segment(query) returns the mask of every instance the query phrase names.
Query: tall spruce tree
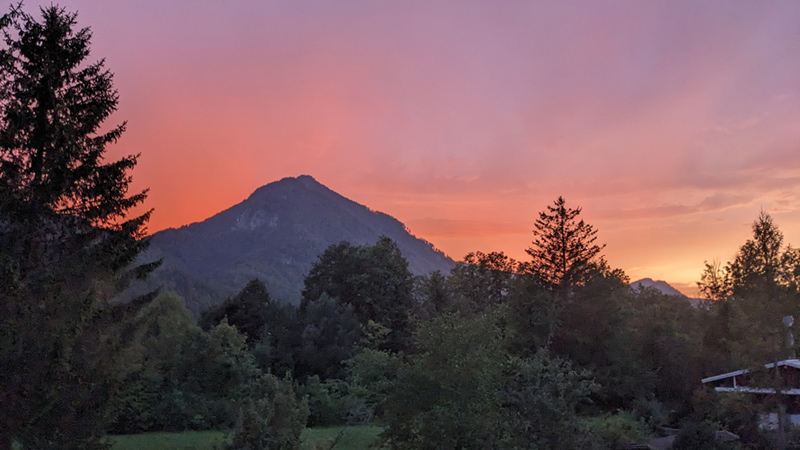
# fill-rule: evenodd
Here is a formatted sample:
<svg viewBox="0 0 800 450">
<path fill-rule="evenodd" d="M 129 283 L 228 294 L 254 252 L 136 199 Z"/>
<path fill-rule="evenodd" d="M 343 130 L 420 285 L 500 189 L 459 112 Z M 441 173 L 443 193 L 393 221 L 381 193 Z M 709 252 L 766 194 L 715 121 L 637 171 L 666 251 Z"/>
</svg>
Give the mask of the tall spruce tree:
<svg viewBox="0 0 800 450">
<path fill-rule="evenodd" d="M 130 172 L 138 157 L 129 155 L 111 163 L 103 160 L 108 145 L 117 141 L 126 125 L 104 128 L 105 120 L 117 109 L 118 95 L 103 61 L 87 64 L 91 35 L 89 28 L 76 28 L 76 15 L 54 6 L 41 9 L 41 20 L 23 11 L 20 4 L 0 18 L 2 42 L 0 49 L 0 405 L 0 449 L 10 448 L 14 439 L 27 448 L 103 448 L 102 434 L 113 413 L 116 356 L 120 343 L 109 334 L 109 328 L 145 301 L 113 306 L 109 301 L 133 276 L 144 276 L 154 265 L 127 269 L 146 244 L 142 239 L 150 212 L 129 218 L 130 210 L 144 201 L 147 191 L 129 195 Z"/>
<path fill-rule="evenodd" d="M 528 265 L 528 269 L 554 290 L 563 291 L 571 286 L 583 283 L 589 274 L 597 257 L 605 246 L 599 246 L 595 244 L 597 231 L 589 224 L 577 219 L 581 212 L 581 208 L 568 208 L 563 197 L 558 197 L 553 206 L 548 206 L 546 211 L 540 212 L 540 216 L 535 223 L 533 245 L 525 251 L 533 258 Z"/>
</svg>

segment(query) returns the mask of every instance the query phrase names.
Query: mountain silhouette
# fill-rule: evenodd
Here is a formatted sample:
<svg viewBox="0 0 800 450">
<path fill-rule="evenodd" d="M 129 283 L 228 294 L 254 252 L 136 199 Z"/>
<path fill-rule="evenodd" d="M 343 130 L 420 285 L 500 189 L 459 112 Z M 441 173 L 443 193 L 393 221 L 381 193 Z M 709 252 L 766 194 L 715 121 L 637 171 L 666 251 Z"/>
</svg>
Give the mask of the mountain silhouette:
<svg viewBox="0 0 800 450">
<path fill-rule="evenodd" d="M 403 255 L 408 260 L 410 272 L 420 275 L 437 270 L 448 272 L 455 263 L 430 243 L 411 235 L 403 223 L 386 214 L 372 210 L 338 194 L 306 174 L 295 178 L 286 178 L 259 188 L 244 201 L 201 222 L 158 232 L 151 237 L 150 247 L 143 256 L 144 260 L 163 259 L 163 265 L 148 278 L 147 288 L 159 286 L 175 291 L 184 298 L 189 308 L 196 314 L 236 293 L 252 279 L 263 280 L 274 299 L 295 304 L 299 302 L 304 278 L 319 255 L 331 244 L 347 241 L 354 245 L 373 244 L 382 236 L 387 236 L 396 242 Z"/>
<path fill-rule="evenodd" d="M 693 306 L 697 308 L 708 308 L 708 300 L 704 299 L 688 297 L 664 281 L 661 280 L 655 281 L 650 278 L 645 278 L 631 283 L 630 286 L 635 289 L 640 290 L 646 288 L 652 288 L 657 290 L 666 295 L 671 295 L 678 296 L 685 299 Z"/>
<path fill-rule="evenodd" d="M 630 283 L 630 286 L 636 289 L 646 288 L 648 287 L 653 288 L 657 290 L 666 295 L 673 295 L 683 297 L 687 297 L 676 289 L 674 288 L 666 282 L 661 280 L 655 281 L 650 278 L 646 278 Z"/>
</svg>

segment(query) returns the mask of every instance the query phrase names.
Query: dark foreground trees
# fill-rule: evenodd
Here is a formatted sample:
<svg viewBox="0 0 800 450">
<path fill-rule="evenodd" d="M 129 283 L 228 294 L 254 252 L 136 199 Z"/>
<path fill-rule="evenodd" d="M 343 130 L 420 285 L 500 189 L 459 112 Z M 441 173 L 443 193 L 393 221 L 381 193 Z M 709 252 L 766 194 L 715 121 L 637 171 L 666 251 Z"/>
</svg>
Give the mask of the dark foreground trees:
<svg viewBox="0 0 800 450">
<path fill-rule="evenodd" d="M 87 63 L 91 34 L 88 28 L 76 28 L 76 16 L 54 6 L 42 9 L 40 20 L 15 7 L 0 19 L 3 41 L 0 51 L 0 405 L 0 448 L 9 448 L 14 438 L 27 448 L 89 448 L 102 446 L 101 437 L 113 413 L 111 400 L 116 392 L 117 339 L 104 331 L 145 300 L 115 307 L 108 301 L 130 277 L 145 275 L 152 265 L 125 270 L 147 243 L 141 240 L 149 213 L 131 217 L 130 210 L 144 201 L 146 192 L 129 193 L 130 171 L 136 164 L 136 155 L 108 163 L 104 158 L 107 146 L 115 142 L 124 130 L 124 124 L 109 129 L 104 122 L 116 110 L 118 98 L 110 73 L 101 62 Z"/>
<path fill-rule="evenodd" d="M 383 437 L 393 449 L 465 449 L 510 448 L 551 449 L 560 448 L 589 448 L 576 415 L 576 406 L 585 400 L 593 387 L 587 372 L 574 371 L 568 362 L 553 356 L 544 348 L 527 358 L 520 358 L 509 352 L 502 324 L 503 309 L 493 309 L 485 314 L 466 317 L 456 313 L 447 313 L 421 325 L 414 333 L 413 340 L 416 351 L 400 369 L 384 407 L 386 426 Z"/>
<path fill-rule="evenodd" d="M 232 429 L 229 449 L 299 449 L 299 437 L 307 416 L 306 401 L 296 399 L 291 378 L 281 379 L 260 369 L 245 336 L 224 316 L 219 323 L 211 324 L 207 333 L 199 328 L 180 297 L 170 292 L 160 294 L 134 317 L 139 326 L 131 344 L 123 351 L 125 377 L 119 401 L 120 414 L 109 430 L 115 434 L 187 430 Z M 238 298 L 252 294 L 251 289 L 245 288 Z"/>
<path fill-rule="evenodd" d="M 312 303 L 328 297 L 343 305 L 351 307 L 363 327 L 369 327 L 371 322 L 388 330 L 388 335 L 380 347 L 395 351 L 402 349 L 407 341 L 409 334 L 409 315 L 413 305 L 413 278 L 408 268 L 408 264 L 394 241 L 384 236 L 373 245 L 353 246 L 346 242 L 331 246 L 322 253 L 306 278 L 301 307 L 301 312 Z"/>
<path fill-rule="evenodd" d="M 782 347 L 783 337 L 781 321 L 785 315 L 796 315 L 800 307 L 800 285 L 797 278 L 800 273 L 800 251 L 784 243 L 783 235 L 769 214 L 762 212 L 752 225 L 752 237 L 741 246 L 733 259 L 721 267 L 718 263 L 706 264 L 706 268 L 698 285 L 707 298 L 714 300 L 709 311 L 709 324 L 705 331 L 704 344 L 708 367 L 717 374 L 733 368 L 764 363 L 764 358 L 787 357 L 791 349 Z"/>
</svg>

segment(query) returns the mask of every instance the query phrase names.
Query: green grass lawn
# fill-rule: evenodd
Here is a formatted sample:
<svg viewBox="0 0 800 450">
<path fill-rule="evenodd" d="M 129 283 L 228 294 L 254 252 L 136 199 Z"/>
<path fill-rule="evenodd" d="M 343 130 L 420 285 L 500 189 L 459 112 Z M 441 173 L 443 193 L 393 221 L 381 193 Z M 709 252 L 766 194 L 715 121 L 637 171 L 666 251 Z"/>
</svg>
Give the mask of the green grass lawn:
<svg viewBox="0 0 800 450">
<path fill-rule="evenodd" d="M 212 450 L 214 444 L 222 442 L 225 436 L 223 432 L 217 431 L 187 431 L 178 433 L 150 433 L 130 435 L 111 436 L 113 443 L 112 450 L 137 450 L 141 449 L 154 450 Z M 351 426 L 347 427 L 337 427 L 305 429 L 301 435 L 304 450 L 327 450 L 342 430 L 344 430 L 342 436 L 333 450 L 367 450 L 371 444 L 375 442 L 381 431 L 381 427 L 369 426 Z"/>
<path fill-rule="evenodd" d="M 214 443 L 221 443 L 224 438 L 224 433 L 219 431 L 187 431 L 185 432 L 167 433 L 167 432 L 112 436 L 111 439 L 113 442 L 112 450 L 137 450 L 141 449 L 156 450 L 165 450 L 169 449 L 182 450 L 212 450 Z"/>
<path fill-rule="evenodd" d="M 377 439 L 382 430 L 380 427 L 363 425 L 365 426 L 332 427 L 326 428 L 313 428 L 305 429 L 301 435 L 304 449 L 313 450 L 327 450 L 339 434 L 343 432 L 342 436 L 333 450 L 367 450 Z"/>
</svg>

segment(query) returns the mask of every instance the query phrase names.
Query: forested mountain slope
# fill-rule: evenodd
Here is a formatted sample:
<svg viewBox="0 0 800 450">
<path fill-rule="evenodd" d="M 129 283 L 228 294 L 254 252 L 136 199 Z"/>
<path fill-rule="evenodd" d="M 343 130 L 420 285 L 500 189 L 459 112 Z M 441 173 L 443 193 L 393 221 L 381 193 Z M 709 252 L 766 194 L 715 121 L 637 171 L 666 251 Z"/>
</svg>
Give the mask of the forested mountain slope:
<svg viewBox="0 0 800 450">
<path fill-rule="evenodd" d="M 258 278 L 266 284 L 271 295 L 278 300 L 294 303 L 299 301 L 304 277 L 319 254 L 332 244 L 347 240 L 354 245 L 374 244 L 383 234 L 395 241 L 407 260 L 412 274 L 423 274 L 438 270 L 448 272 L 455 263 L 431 244 L 410 234 L 402 223 L 389 215 L 371 210 L 334 192 L 306 174 L 295 178 L 286 178 L 259 188 L 246 200 L 201 222 L 174 229 L 163 230 L 153 235 L 150 248 L 144 256 L 148 260 L 163 258 L 163 265 L 150 278 L 148 286 L 163 286 L 180 294 L 195 314 L 237 292 L 250 280 Z"/>
</svg>

